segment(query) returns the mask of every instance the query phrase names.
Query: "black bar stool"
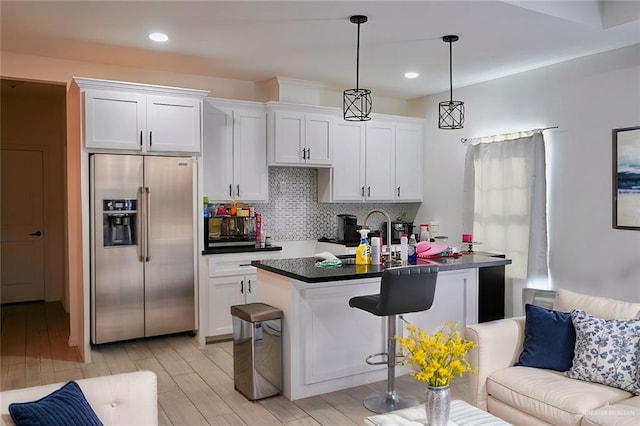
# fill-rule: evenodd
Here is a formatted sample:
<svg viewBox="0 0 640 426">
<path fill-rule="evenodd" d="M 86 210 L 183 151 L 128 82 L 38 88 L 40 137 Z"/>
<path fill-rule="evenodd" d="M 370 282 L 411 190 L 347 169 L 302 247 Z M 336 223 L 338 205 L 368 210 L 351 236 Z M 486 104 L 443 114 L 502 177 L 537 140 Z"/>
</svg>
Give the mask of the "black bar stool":
<svg viewBox="0 0 640 426">
<path fill-rule="evenodd" d="M 438 266 L 405 266 L 386 269 L 383 273 L 380 285 L 380 294 L 353 297 L 349 301 L 349 306 L 367 311 L 374 315 L 387 317 L 387 353 L 372 354 L 365 360 L 369 365 L 387 364 L 387 394 L 376 394 L 365 399 L 364 406 L 375 413 L 384 413 L 414 406 L 421 402 L 408 395 L 396 393 L 395 386 L 396 346 L 396 316 L 400 314 L 423 311 L 430 309 L 433 303 L 438 270 Z M 387 360 L 379 362 L 369 361 L 373 357 L 386 355 Z"/>
</svg>

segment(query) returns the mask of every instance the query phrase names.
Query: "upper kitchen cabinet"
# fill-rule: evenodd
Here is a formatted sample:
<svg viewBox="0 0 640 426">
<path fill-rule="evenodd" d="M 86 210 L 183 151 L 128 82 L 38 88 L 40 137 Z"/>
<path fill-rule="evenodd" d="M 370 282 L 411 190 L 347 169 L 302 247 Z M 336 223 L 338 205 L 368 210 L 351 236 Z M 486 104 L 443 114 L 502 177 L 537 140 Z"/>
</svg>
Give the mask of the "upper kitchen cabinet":
<svg viewBox="0 0 640 426">
<path fill-rule="evenodd" d="M 422 154 L 423 120 L 408 117 L 378 116 L 366 123 L 336 120 L 331 129 L 331 140 L 334 166 L 330 169 L 318 169 L 318 201 L 323 202 L 367 201 L 376 202 L 422 202 Z"/>
<path fill-rule="evenodd" d="M 311 107 L 299 105 L 274 103 L 269 102 L 268 109 L 269 130 L 268 135 L 268 165 L 274 166 L 331 167 L 331 153 L 330 134 L 331 124 L 333 120 L 333 111 L 328 112 L 319 107 Z"/>
<path fill-rule="evenodd" d="M 203 194 L 213 201 L 226 202 L 233 198 L 241 201 L 264 202 L 268 201 L 268 181 L 266 131 L 266 116 L 264 104 L 260 103 L 207 98 L 204 103 L 203 184 Z"/>
<path fill-rule="evenodd" d="M 207 91 L 141 84 L 82 78 L 73 78 L 79 88 L 83 113 L 82 128 L 82 137 L 86 148 L 146 153 L 199 153 L 201 149 L 202 100 L 208 93 Z"/>
<path fill-rule="evenodd" d="M 395 200 L 407 202 L 421 202 L 423 198 L 422 190 L 423 186 L 423 164 L 422 155 L 423 123 L 410 122 L 396 122 L 395 127 Z"/>
</svg>

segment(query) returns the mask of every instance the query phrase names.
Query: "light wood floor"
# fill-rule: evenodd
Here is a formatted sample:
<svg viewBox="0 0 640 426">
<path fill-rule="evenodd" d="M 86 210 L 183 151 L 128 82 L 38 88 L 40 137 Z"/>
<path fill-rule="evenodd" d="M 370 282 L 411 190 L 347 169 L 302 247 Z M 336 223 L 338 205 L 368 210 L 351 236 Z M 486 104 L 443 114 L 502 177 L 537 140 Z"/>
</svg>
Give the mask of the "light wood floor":
<svg viewBox="0 0 640 426">
<path fill-rule="evenodd" d="M 362 400 L 373 393 L 386 391 L 386 385 L 384 381 L 325 394 L 292 402 L 281 396 L 269 398 L 253 403 L 233 389 L 233 371 L 232 342 L 227 341 L 199 346 L 196 338 L 183 335 L 142 339 L 120 343 L 100 345 L 92 350 L 93 363 L 82 363 L 77 350 L 67 345 L 69 323 L 60 303 L 34 303 L 1 306 L 0 360 L 1 360 L 0 389 L 5 390 L 139 370 L 152 370 L 158 375 L 158 411 L 160 425 L 188 425 L 201 424 L 224 425 L 361 425 L 364 417 L 372 415 L 362 404 Z M 397 378 L 397 389 L 423 399 L 424 387 L 409 375 Z M 465 399 L 466 384 L 463 378 L 452 385 L 452 399 Z"/>
</svg>

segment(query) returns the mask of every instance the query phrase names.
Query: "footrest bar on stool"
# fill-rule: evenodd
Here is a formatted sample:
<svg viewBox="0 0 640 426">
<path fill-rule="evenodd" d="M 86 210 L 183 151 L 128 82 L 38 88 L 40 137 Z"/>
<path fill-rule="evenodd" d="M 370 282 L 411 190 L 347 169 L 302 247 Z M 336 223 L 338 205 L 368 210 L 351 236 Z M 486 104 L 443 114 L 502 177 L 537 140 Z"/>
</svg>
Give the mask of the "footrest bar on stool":
<svg viewBox="0 0 640 426">
<path fill-rule="evenodd" d="M 387 364 L 388 362 L 388 355 L 385 351 L 384 353 L 378 353 L 370 355 L 366 358 L 366 363 L 370 365 L 378 365 Z M 385 360 L 381 361 L 370 361 L 371 358 L 378 357 L 380 356 L 385 357 Z"/>
</svg>

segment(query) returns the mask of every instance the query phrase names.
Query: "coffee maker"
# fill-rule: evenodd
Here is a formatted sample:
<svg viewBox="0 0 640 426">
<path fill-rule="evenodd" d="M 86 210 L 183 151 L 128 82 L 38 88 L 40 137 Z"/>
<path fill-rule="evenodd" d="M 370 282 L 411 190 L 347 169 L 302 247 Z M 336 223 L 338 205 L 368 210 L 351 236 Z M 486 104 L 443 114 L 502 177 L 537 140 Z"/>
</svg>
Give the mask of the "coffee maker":
<svg viewBox="0 0 640 426">
<path fill-rule="evenodd" d="M 355 215 L 347 214 L 337 214 L 337 229 L 336 238 L 337 242 L 352 243 L 357 243 L 359 240 L 358 228 L 357 223 L 357 218 Z"/>
</svg>

